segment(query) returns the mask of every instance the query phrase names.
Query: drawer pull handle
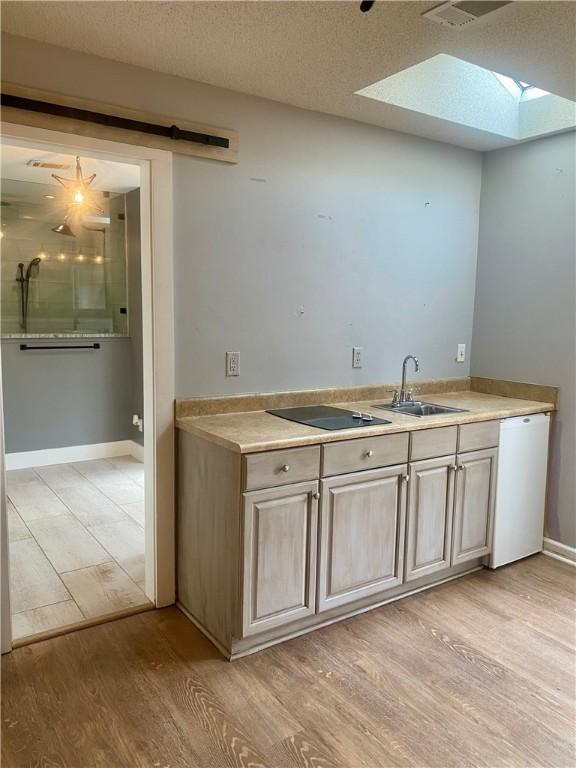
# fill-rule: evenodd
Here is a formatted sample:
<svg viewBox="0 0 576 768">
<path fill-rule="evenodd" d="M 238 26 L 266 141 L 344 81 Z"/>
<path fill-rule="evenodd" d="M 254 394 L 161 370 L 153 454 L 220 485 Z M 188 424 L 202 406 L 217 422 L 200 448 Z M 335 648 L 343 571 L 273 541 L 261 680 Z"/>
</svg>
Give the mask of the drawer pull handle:
<svg viewBox="0 0 576 768">
<path fill-rule="evenodd" d="M 374 454 L 373 450 L 366 450 L 364 456 L 367 458 L 371 458 Z"/>
<path fill-rule="evenodd" d="M 284 464 L 281 469 L 284 472 L 289 472 L 290 468 L 290 465 L 286 464 Z"/>
<path fill-rule="evenodd" d="M 319 492 L 315 492 L 314 494 L 313 492 L 313 498 L 316 500 L 320 499 L 320 494 Z"/>
</svg>

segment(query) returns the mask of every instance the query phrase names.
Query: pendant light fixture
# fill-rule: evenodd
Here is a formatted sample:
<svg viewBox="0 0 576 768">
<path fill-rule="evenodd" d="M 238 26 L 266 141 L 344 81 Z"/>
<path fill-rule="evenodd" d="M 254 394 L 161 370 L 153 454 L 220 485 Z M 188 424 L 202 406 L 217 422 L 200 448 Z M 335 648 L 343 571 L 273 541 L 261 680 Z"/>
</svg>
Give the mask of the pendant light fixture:
<svg viewBox="0 0 576 768">
<path fill-rule="evenodd" d="M 67 192 L 69 196 L 68 205 L 69 214 L 73 216 L 75 212 L 82 214 L 89 212 L 98 215 L 102 214 L 103 210 L 97 202 L 94 195 L 91 185 L 96 177 L 96 172 L 86 179 L 84 178 L 79 157 L 77 155 L 76 160 L 76 171 L 74 179 L 67 179 L 54 174 L 52 176 Z"/>
<path fill-rule="evenodd" d="M 101 215 L 103 211 L 96 199 L 91 186 L 96 176 L 96 172 L 84 179 L 79 156 L 77 156 L 75 178 L 70 180 L 52 173 L 52 177 L 67 191 L 67 203 L 66 214 L 63 222 L 52 229 L 55 233 L 72 237 L 76 236 L 70 224 L 81 223 L 86 214 Z"/>
</svg>

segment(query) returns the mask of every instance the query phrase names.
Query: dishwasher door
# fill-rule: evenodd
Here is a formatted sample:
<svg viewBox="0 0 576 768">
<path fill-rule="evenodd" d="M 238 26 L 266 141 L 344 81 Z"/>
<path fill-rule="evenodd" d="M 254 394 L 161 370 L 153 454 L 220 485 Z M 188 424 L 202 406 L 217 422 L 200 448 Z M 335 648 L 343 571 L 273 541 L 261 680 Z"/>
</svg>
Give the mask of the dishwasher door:
<svg viewBox="0 0 576 768">
<path fill-rule="evenodd" d="M 493 544 L 488 566 L 495 568 L 543 550 L 543 540 L 550 418 L 549 414 L 537 414 L 501 420 Z"/>
</svg>

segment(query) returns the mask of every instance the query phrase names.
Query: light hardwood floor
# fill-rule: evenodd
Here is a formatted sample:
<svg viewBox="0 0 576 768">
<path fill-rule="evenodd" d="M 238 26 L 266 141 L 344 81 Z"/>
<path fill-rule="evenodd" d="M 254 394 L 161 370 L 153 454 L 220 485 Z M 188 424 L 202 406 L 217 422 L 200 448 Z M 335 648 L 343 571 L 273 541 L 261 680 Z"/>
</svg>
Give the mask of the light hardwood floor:
<svg viewBox="0 0 576 768">
<path fill-rule="evenodd" d="M 41 467 L 32 470 L 20 470 L 7 472 L 13 635 L 16 640 L 32 635 L 108 614 L 150 604 L 144 593 L 144 466 L 131 456 L 111 459 Z"/>
<path fill-rule="evenodd" d="M 229 664 L 176 608 L 148 612 L 15 650 L 3 658 L 2 767 L 48 766 L 55 768 L 212 768 L 217 766 L 283 768 L 406 768 L 572 768 L 575 760 L 574 599 L 576 568 L 540 555 L 494 572 L 484 570 Z"/>
</svg>

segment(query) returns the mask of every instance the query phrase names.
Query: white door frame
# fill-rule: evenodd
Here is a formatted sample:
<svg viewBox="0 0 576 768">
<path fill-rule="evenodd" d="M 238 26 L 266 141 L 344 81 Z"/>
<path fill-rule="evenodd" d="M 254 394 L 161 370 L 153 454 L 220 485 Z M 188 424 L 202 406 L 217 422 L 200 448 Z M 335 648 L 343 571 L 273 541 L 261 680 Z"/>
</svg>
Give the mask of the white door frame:
<svg viewBox="0 0 576 768">
<path fill-rule="evenodd" d="M 145 552 L 146 572 L 145 593 L 158 608 L 175 602 L 175 452 L 173 411 L 175 391 L 174 378 L 173 233 L 172 178 L 172 152 L 10 123 L 2 123 L 2 143 L 27 145 L 67 154 L 86 154 L 91 157 L 139 164 L 141 171 L 141 242 L 143 337 L 144 422 L 145 496 Z M 3 577 L 1 585 L 3 638 L 10 621 L 8 579 Z M 1 515 L 5 518 L 5 486 L 3 472 L 4 448 L 0 441 Z M 3 534 L 6 522 L 3 518 L 1 528 Z"/>
</svg>

